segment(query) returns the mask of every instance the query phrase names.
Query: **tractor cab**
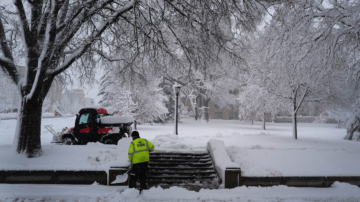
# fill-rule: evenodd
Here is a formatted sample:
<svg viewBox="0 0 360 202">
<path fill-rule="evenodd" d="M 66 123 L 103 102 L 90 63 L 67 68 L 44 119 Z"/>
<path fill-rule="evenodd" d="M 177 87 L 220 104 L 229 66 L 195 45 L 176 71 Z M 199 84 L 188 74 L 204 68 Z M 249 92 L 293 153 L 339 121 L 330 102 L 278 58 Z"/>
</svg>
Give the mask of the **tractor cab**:
<svg viewBox="0 0 360 202">
<path fill-rule="evenodd" d="M 75 126 L 73 130 L 73 133 L 77 140 L 81 143 L 94 142 L 99 141 L 101 137 L 98 133 L 98 129 L 97 118 L 99 114 L 98 113 L 96 109 L 92 108 L 83 108 L 85 109 L 81 109 L 77 115 L 76 121 L 75 122 Z"/>
</svg>

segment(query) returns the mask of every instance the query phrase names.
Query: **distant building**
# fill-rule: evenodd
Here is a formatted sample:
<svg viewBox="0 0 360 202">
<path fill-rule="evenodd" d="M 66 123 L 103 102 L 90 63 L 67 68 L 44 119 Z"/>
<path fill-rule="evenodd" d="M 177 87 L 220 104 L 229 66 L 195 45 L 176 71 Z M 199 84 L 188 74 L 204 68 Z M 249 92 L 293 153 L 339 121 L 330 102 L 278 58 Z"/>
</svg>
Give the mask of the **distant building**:
<svg viewBox="0 0 360 202">
<path fill-rule="evenodd" d="M 210 119 L 214 119 L 233 120 L 239 120 L 239 111 L 237 106 L 231 106 L 223 107 L 221 108 L 212 102 L 210 100 L 209 105 L 209 117 Z"/>
</svg>

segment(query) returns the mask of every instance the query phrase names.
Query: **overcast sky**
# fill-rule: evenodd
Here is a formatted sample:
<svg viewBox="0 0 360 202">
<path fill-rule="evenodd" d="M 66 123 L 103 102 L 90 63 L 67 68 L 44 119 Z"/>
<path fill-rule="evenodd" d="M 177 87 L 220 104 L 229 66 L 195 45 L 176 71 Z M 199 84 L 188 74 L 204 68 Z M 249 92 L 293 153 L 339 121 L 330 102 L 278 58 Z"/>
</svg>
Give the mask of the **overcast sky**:
<svg viewBox="0 0 360 202">
<path fill-rule="evenodd" d="M 11 3 L 12 5 L 12 0 L 0 0 L 0 5 L 6 5 Z"/>
</svg>

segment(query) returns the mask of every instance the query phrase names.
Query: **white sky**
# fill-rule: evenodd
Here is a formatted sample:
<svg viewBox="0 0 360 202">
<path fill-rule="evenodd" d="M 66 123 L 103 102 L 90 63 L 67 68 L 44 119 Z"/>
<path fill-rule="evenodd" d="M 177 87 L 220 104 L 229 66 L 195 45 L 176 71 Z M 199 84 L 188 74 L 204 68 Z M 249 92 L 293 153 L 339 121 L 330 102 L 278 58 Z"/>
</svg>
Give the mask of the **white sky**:
<svg viewBox="0 0 360 202">
<path fill-rule="evenodd" d="M 12 4 L 12 0 L 0 0 L 0 5 L 3 5 Z"/>
</svg>

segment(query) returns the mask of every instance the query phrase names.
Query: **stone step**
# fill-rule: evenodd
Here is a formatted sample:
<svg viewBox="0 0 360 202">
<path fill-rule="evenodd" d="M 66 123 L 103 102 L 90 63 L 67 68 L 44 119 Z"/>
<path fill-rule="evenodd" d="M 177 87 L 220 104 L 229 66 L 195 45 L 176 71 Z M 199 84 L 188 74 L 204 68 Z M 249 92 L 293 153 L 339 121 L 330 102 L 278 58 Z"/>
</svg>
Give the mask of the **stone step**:
<svg viewBox="0 0 360 202">
<path fill-rule="evenodd" d="M 150 161 L 148 165 L 151 167 L 158 165 L 158 166 L 171 167 L 181 166 L 188 167 L 208 167 L 212 166 L 212 163 L 207 163 L 207 162 L 202 163 L 194 162 L 174 162 L 170 163 L 164 162 L 154 162 Z"/>
<path fill-rule="evenodd" d="M 170 153 L 160 152 L 150 152 L 150 156 L 183 156 L 194 157 L 209 156 L 209 154 L 207 153 L 174 153 L 168 152 Z"/>
<path fill-rule="evenodd" d="M 206 176 L 198 176 L 182 175 L 149 175 L 148 174 L 147 179 L 162 179 L 166 180 L 170 179 L 174 179 L 191 180 L 201 180 L 212 179 L 217 176 L 216 175 Z"/>
<path fill-rule="evenodd" d="M 174 171 L 157 171 L 149 170 L 149 172 L 148 173 L 152 175 L 156 175 L 169 174 L 179 174 L 177 175 L 186 174 L 203 175 L 208 175 L 215 174 L 217 173 L 213 170 L 197 171 L 192 170 L 182 171 L 178 170 Z"/>
<path fill-rule="evenodd" d="M 192 156 L 194 157 L 190 156 L 162 156 L 158 155 L 160 156 L 153 156 L 149 157 L 152 159 L 150 160 L 161 159 L 176 159 L 187 160 L 187 159 L 191 160 L 194 159 L 192 160 L 205 159 L 211 159 L 210 156 L 194 156 L 196 157 Z"/>
<path fill-rule="evenodd" d="M 161 173 L 163 174 L 155 173 L 148 173 L 150 177 L 151 176 L 155 177 L 170 176 L 168 177 L 175 176 L 179 176 L 188 177 L 186 176 L 197 177 L 201 178 L 204 177 L 216 177 L 216 174 L 214 173 L 199 173 L 201 174 L 195 173 Z"/>
<path fill-rule="evenodd" d="M 164 155 L 160 154 L 158 155 L 150 155 L 150 159 L 157 158 L 165 158 L 170 159 L 168 158 L 179 159 L 195 159 L 210 158 L 210 156 L 208 154 L 204 155 L 198 155 L 194 156 L 190 155 Z"/>
<path fill-rule="evenodd" d="M 175 185 L 180 184 L 187 184 L 200 183 L 204 186 L 209 184 L 213 184 L 214 180 L 213 178 L 209 179 L 193 179 L 189 180 L 179 179 L 148 179 L 147 182 L 153 186 L 157 184 L 171 184 Z"/>
<path fill-rule="evenodd" d="M 207 167 L 195 167 L 197 168 L 189 167 L 158 167 L 150 166 L 150 164 L 148 168 L 150 172 L 150 170 L 151 170 L 155 171 L 153 170 L 160 170 L 165 171 L 163 170 L 167 171 L 176 170 L 188 171 L 187 170 L 196 172 L 197 171 L 211 171 L 209 170 L 213 171 L 214 170 L 213 166 Z"/>
<path fill-rule="evenodd" d="M 206 159 L 189 159 L 185 160 L 181 159 L 155 159 L 151 158 L 151 162 L 167 162 L 176 163 L 197 162 L 201 163 L 206 162 L 211 162 L 211 159 L 210 158 Z"/>
<path fill-rule="evenodd" d="M 208 188 L 212 189 L 218 187 L 218 178 L 215 170 L 213 164 L 212 160 L 208 153 L 163 153 L 159 152 L 157 153 L 150 153 L 150 159 L 151 159 L 149 163 L 147 180 L 150 187 L 157 186 L 166 187 L 177 186 L 181 186 L 187 189 L 192 190 L 190 189 L 199 190 L 202 188 Z"/>
<path fill-rule="evenodd" d="M 154 187 L 161 187 L 163 189 L 167 189 L 171 188 L 171 187 L 176 185 L 177 187 L 181 187 L 186 189 L 190 191 L 194 191 L 198 192 L 202 189 L 206 188 L 207 189 L 217 189 L 217 187 L 210 183 L 205 184 L 203 183 L 195 183 L 185 184 L 179 183 L 173 184 L 155 183 L 153 183 L 153 184 L 149 186 L 149 188 Z"/>
</svg>

